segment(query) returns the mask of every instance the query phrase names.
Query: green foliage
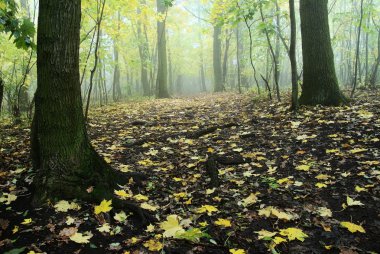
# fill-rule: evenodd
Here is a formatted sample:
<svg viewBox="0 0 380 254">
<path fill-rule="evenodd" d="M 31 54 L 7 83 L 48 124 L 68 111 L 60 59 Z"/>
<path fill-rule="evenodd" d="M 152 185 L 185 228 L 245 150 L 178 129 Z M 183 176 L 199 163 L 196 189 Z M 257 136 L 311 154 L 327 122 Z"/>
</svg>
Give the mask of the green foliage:
<svg viewBox="0 0 380 254">
<path fill-rule="evenodd" d="M 34 25 L 28 18 L 21 18 L 17 17 L 18 10 L 18 6 L 14 0 L 0 0 L 0 32 L 10 33 L 9 39 L 14 38 L 14 42 L 17 48 L 25 49 L 32 48 L 36 46 L 32 40 L 35 34 L 35 30 Z"/>
</svg>

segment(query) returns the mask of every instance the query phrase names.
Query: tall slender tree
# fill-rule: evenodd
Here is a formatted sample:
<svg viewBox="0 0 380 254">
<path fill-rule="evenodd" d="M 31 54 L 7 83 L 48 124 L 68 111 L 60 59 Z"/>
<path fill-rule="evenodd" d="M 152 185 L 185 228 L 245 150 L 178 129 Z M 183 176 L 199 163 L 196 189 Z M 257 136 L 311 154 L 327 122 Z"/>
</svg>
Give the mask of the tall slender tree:
<svg viewBox="0 0 380 254">
<path fill-rule="evenodd" d="M 79 61 L 80 28 L 81 16 L 81 0 L 62 0 L 56 1 L 40 0 L 39 4 L 37 60 L 37 89 L 35 97 L 35 113 L 32 128 L 32 152 L 33 166 L 36 171 L 34 179 L 34 190 L 33 205 L 43 205 L 47 200 L 68 199 L 74 198 L 90 200 L 98 200 L 112 197 L 112 192 L 117 183 L 123 179 L 121 175 L 112 170 L 98 154 L 91 145 L 87 135 L 80 88 Z M 92 186 L 93 192 L 85 191 Z"/>
<path fill-rule="evenodd" d="M 214 80 L 214 92 L 222 92 L 223 90 L 223 76 L 221 56 L 221 33 L 222 29 L 221 25 L 217 24 L 215 26 L 214 24 L 213 45 L 213 60 Z"/>
<path fill-rule="evenodd" d="M 157 22 L 157 46 L 158 58 L 157 83 L 156 81 L 157 89 L 157 98 L 170 98 L 167 86 L 168 80 L 168 71 L 166 41 L 166 20 L 167 8 L 166 4 L 164 0 L 157 0 L 157 9 L 158 13 L 162 15 L 164 19 L 159 19 Z"/>
<path fill-rule="evenodd" d="M 333 50 L 332 51 L 328 17 L 328 0 L 300 0 L 301 31 L 302 39 L 303 61 L 304 70 L 303 81 L 303 88 L 300 100 L 300 104 L 309 105 L 340 105 L 346 100 L 339 88 L 335 70 Z"/>
<path fill-rule="evenodd" d="M 296 48 L 296 22 L 295 9 L 294 0 L 289 0 L 289 9 L 291 28 L 290 42 L 289 53 L 289 57 L 291 64 L 291 69 L 292 91 L 292 98 L 291 109 L 293 110 L 297 110 L 298 108 L 298 73 L 297 69 Z"/>
</svg>

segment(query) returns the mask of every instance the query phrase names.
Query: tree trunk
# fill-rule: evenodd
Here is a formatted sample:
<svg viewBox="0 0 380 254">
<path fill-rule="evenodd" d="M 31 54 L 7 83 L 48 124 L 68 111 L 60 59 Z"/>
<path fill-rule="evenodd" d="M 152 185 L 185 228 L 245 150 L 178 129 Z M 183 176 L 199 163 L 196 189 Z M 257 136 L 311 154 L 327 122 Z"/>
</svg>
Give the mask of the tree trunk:
<svg viewBox="0 0 380 254">
<path fill-rule="evenodd" d="M 157 98 L 170 98 L 167 87 L 168 71 L 167 63 L 166 34 L 166 17 L 165 20 L 159 21 L 157 23 L 157 43 L 158 59 L 157 82 Z M 164 0 L 157 0 L 157 10 L 161 15 L 165 15 L 167 10 Z"/>
<path fill-rule="evenodd" d="M 370 86 L 371 88 L 375 88 L 377 80 L 377 78 L 380 62 L 380 28 L 378 31 L 378 55 L 372 71 L 372 74 L 370 80 Z"/>
<path fill-rule="evenodd" d="M 0 114 L 2 110 L 2 105 L 4 93 L 4 83 L 2 78 L 0 75 Z"/>
<path fill-rule="evenodd" d="M 360 11 L 360 19 L 358 28 L 358 32 L 356 48 L 355 64 L 354 69 L 353 85 L 352 86 L 351 97 L 353 97 L 357 86 L 358 78 L 358 69 L 360 69 L 360 43 L 362 27 L 363 17 L 363 4 L 364 0 L 361 0 Z M 359 75 L 359 79 L 361 79 L 361 75 Z"/>
<path fill-rule="evenodd" d="M 296 20 L 295 11 L 294 0 L 289 0 L 289 9 L 291 28 L 290 44 L 289 53 L 289 57 L 291 64 L 291 68 L 292 90 L 292 100 L 291 109 L 293 110 L 297 110 L 298 108 L 298 73 L 297 69 L 296 48 Z"/>
<path fill-rule="evenodd" d="M 114 102 L 118 102 L 121 98 L 121 94 L 120 77 L 119 56 L 119 52 L 118 51 L 116 42 L 114 42 L 114 59 L 115 63 L 113 79 L 113 94 L 112 92 Z"/>
<path fill-rule="evenodd" d="M 37 58 L 38 74 L 37 90 L 35 97 L 35 112 L 32 129 L 32 152 L 33 166 L 36 171 L 33 184 L 34 186 L 33 205 L 38 206 L 43 204 L 48 200 L 55 201 L 61 199 L 70 199 L 74 198 L 90 200 L 100 200 L 104 198 L 111 198 L 117 179 L 116 175 L 98 154 L 94 150 L 89 141 L 86 130 L 81 97 L 79 66 L 80 23 L 81 19 L 81 0 L 64 0 L 58 1 L 40 0 L 39 6 Z M 90 194 L 85 190 L 92 185 L 94 189 Z"/>
<path fill-rule="evenodd" d="M 240 28 L 238 23 L 237 26 L 235 30 L 236 36 L 236 53 L 237 71 L 237 80 L 238 90 L 240 94 L 242 92 L 241 87 L 242 80 L 241 69 L 241 65 L 240 60 L 241 62 L 240 56 L 241 52 L 240 51 L 241 48 L 240 43 L 241 45 L 240 38 Z"/>
<path fill-rule="evenodd" d="M 223 90 L 225 90 L 227 78 L 228 70 L 228 55 L 230 44 L 231 35 L 232 34 L 228 35 L 229 31 L 227 29 L 226 34 L 227 32 L 225 43 L 225 48 L 224 52 L 222 73 L 224 74 L 222 75 L 223 81 Z"/>
<path fill-rule="evenodd" d="M 173 76 L 172 60 L 171 53 L 170 49 L 168 49 L 169 68 L 169 88 L 170 92 L 173 92 L 174 91 Z"/>
<path fill-rule="evenodd" d="M 143 90 L 143 96 L 150 96 L 150 88 L 148 76 L 148 67 L 149 47 L 148 42 L 142 32 L 142 24 L 140 20 L 139 19 L 137 26 L 137 33 L 139 44 L 139 53 L 140 59 L 141 65 L 140 63 L 141 69 L 141 82 Z M 137 10 L 138 14 L 141 14 L 141 10 L 139 9 Z M 142 4 L 145 4 L 145 1 L 142 1 Z M 145 20 L 145 15 L 144 18 Z"/>
<path fill-rule="evenodd" d="M 214 92 L 222 92 L 223 90 L 222 66 L 221 59 L 221 37 L 220 39 L 221 34 L 221 30 L 222 30 L 220 25 L 216 25 L 214 26 L 213 45 L 213 60 L 214 80 Z"/>
<path fill-rule="evenodd" d="M 300 100 L 300 104 L 307 105 L 318 105 L 318 104 L 330 106 L 335 105 L 340 105 L 346 101 L 339 88 L 335 70 L 333 50 L 332 51 L 328 19 L 328 7 L 327 9 L 328 0 L 300 0 L 301 29 L 303 56 L 304 73 L 303 88 Z"/>
</svg>

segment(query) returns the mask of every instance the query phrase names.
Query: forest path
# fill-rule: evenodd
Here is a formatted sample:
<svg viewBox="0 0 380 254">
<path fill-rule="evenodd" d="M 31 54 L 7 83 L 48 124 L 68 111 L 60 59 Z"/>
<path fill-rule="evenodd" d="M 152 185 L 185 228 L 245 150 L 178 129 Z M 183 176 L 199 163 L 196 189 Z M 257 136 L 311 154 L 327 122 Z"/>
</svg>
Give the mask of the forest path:
<svg viewBox="0 0 380 254">
<path fill-rule="evenodd" d="M 171 238 L 163 241 L 159 234 L 166 233 L 158 223 L 146 230 L 134 227 L 133 217 L 124 222 L 112 219 L 117 211 L 112 209 L 109 216 L 94 216 L 92 204 L 82 204 L 81 210 L 59 213 L 52 209 L 33 211 L 25 205 L 23 195 L 28 194 L 28 186 L 23 179 L 31 174 L 26 171 L 30 166 L 28 155 L 28 130 L 24 128 L 4 128 L 7 138 L 0 152 L 1 180 L 1 192 L 12 193 L 19 197 L 8 205 L 0 204 L 0 217 L 3 228 L 3 239 L 18 238 L 11 248 L 30 247 L 32 243 L 47 253 L 58 253 L 62 249 L 74 251 L 82 249 L 85 254 L 96 250 L 105 253 L 118 253 L 160 249 L 164 247 L 167 253 L 184 253 L 191 250 L 195 253 L 232 253 L 241 249 L 249 253 L 268 253 L 268 247 L 284 253 L 320 253 L 329 249 L 335 252 L 352 250 L 361 253 L 365 251 L 379 251 L 380 244 L 377 240 L 380 230 L 379 208 L 380 148 L 380 101 L 374 97 L 360 99 L 351 107 L 330 108 L 320 107 L 303 109 L 296 115 L 287 112 L 287 105 L 264 102 L 255 102 L 247 95 L 223 94 L 168 100 L 158 100 L 114 105 L 96 109 L 91 112 L 89 133 L 94 146 L 114 168 L 124 171 L 142 172 L 150 176 L 144 188 L 134 186 L 126 187 L 124 197 L 140 204 L 155 215 L 159 222 L 164 222 L 169 214 L 180 216 L 181 225 L 176 225 L 177 218 L 171 221 L 171 226 L 188 231 L 186 237 L 195 243 Z M 89 240 L 94 246 L 77 244 L 60 233 L 63 229 L 71 227 L 66 224 L 68 214 L 77 222 L 74 226 L 79 232 L 90 231 L 94 236 Z M 112 234 L 96 230 L 105 221 L 109 222 Z M 199 232 L 188 230 L 191 226 L 208 234 L 212 241 Z M 33 223 L 22 225 L 24 218 L 33 218 Z M 14 235 L 11 231 L 16 225 L 21 229 Z M 0 247 L 10 245 L 2 241 Z"/>
</svg>

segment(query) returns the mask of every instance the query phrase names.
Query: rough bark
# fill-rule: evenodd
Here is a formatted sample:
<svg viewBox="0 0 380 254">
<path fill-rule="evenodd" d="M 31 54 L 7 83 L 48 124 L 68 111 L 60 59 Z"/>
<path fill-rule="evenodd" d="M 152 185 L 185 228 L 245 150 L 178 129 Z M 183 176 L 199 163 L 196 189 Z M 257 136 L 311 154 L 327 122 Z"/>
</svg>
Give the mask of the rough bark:
<svg viewBox="0 0 380 254">
<path fill-rule="evenodd" d="M 168 77 L 167 55 L 166 42 L 166 18 L 163 20 L 159 20 L 157 23 L 157 43 L 158 61 L 157 80 L 156 85 L 157 83 L 157 98 L 169 98 L 168 87 L 167 89 Z M 157 0 L 157 11 L 162 15 L 166 15 L 167 8 L 163 0 Z"/>
<path fill-rule="evenodd" d="M 98 200 L 112 197 L 113 188 L 119 178 L 96 152 L 90 144 L 86 131 L 80 87 L 79 62 L 80 27 L 81 13 L 81 0 L 63 0 L 59 1 L 41 0 L 39 6 L 37 60 L 37 89 L 35 97 L 35 112 L 32 129 L 32 152 L 33 166 L 36 172 L 33 184 L 34 188 L 33 205 L 38 206 L 44 204 L 47 200 L 70 199 L 74 198 L 90 200 Z M 95 188 L 90 194 L 85 190 L 91 186 Z"/>
<path fill-rule="evenodd" d="M 213 60 L 214 80 L 214 92 L 222 92 L 223 90 L 223 84 L 221 54 L 221 37 L 220 39 L 221 34 L 221 30 L 222 30 L 220 25 L 215 25 L 214 27 L 213 42 Z"/>
<path fill-rule="evenodd" d="M 296 20 L 295 11 L 294 0 L 289 0 L 289 9 L 290 17 L 291 29 L 290 42 L 289 53 L 289 57 L 291 64 L 291 69 L 292 91 L 292 98 L 291 109 L 293 110 L 297 110 L 298 108 L 298 73 L 297 69 L 296 48 Z"/>
<path fill-rule="evenodd" d="M 333 50 L 332 51 L 328 19 L 328 7 L 327 9 L 328 0 L 300 0 L 301 31 L 303 56 L 304 72 L 303 88 L 300 100 L 300 104 L 307 105 L 320 105 L 335 106 L 340 105 L 346 101 L 339 88 L 335 70 Z"/>
</svg>

